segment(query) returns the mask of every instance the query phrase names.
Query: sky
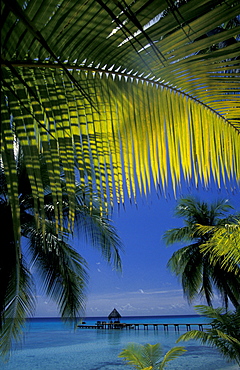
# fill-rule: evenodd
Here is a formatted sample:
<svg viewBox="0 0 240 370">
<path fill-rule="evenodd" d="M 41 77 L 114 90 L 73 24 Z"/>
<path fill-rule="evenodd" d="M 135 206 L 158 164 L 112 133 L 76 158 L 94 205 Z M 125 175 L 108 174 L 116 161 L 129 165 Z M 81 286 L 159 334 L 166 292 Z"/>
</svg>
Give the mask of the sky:
<svg viewBox="0 0 240 370">
<path fill-rule="evenodd" d="M 181 285 L 177 277 L 170 272 L 166 265 L 173 252 L 185 245 L 180 244 L 166 246 L 162 238 L 165 231 L 172 228 L 184 226 L 183 219 L 174 216 L 174 210 L 178 202 L 170 192 L 166 198 L 157 194 L 155 190 L 151 190 L 151 194 L 146 197 L 137 197 L 137 205 L 126 202 L 125 207 L 114 211 L 112 217 L 113 223 L 124 246 L 124 251 L 121 255 L 123 267 L 122 273 L 118 273 L 110 266 L 103 259 L 99 251 L 81 241 L 75 239 L 74 245 L 77 250 L 88 262 L 90 279 L 88 284 L 85 316 L 107 317 L 114 307 L 123 316 L 175 315 L 182 315 L 195 314 L 194 305 L 207 303 L 196 299 L 191 306 L 183 296 Z M 191 195 L 203 201 L 212 202 L 222 198 L 227 199 L 234 208 L 233 212 L 240 211 L 240 189 L 229 191 L 225 189 L 220 190 L 213 184 L 209 190 L 192 188 L 187 188 L 178 194 L 178 198 Z M 50 317 L 59 316 L 56 306 L 39 291 L 37 299 L 36 317 Z M 221 306 L 221 299 L 215 295 L 214 300 L 214 306 Z"/>
</svg>

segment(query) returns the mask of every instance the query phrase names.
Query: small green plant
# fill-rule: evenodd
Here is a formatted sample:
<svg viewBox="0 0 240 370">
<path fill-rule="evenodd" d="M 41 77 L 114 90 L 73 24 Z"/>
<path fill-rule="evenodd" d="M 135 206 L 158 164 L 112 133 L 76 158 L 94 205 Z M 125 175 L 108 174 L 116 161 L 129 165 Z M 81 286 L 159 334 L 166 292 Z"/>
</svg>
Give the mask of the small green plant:
<svg viewBox="0 0 240 370">
<path fill-rule="evenodd" d="M 120 358 L 123 358 L 127 365 L 133 366 L 135 369 L 148 370 L 163 370 L 169 361 L 171 361 L 175 359 L 187 351 L 182 347 L 174 347 L 170 350 L 164 355 L 162 348 L 160 343 L 154 344 L 155 345 L 148 344 L 142 345 L 134 343 L 129 343 L 126 348 L 122 350 L 122 351 L 119 355 Z"/>
</svg>

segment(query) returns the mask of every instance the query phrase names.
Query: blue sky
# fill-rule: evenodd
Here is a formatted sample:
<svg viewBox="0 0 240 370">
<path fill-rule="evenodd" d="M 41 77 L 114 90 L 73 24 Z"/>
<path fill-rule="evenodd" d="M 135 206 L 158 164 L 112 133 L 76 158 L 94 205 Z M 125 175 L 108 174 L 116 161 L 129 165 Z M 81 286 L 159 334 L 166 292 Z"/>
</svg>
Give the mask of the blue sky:
<svg viewBox="0 0 240 370">
<path fill-rule="evenodd" d="M 162 238 L 163 233 L 170 228 L 183 226 L 183 220 L 174 216 L 174 209 L 177 203 L 172 194 L 166 198 L 157 195 L 156 191 L 152 190 L 150 196 L 137 199 L 137 205 L 131 205 L 128 200 L 125 205 L 125 209 L 121 207 L 113 213 L 113 222 L 124 245 L 124 253 L 122 253 L 123 270 L 122 274 L 116 273 L 102 258 L 98 250 L 86 245 L 81 241 L 75 241 L 75 246 L 88 262 L 90 278 L 87 295 L 86 316 L 101 316 L 106 317 L 114 307 L 118 309 L 122 316 L 147 315 L 164 315 L 195 314 L 194 307 L 190 306 L 183 296 L 181 286 L 176 277 L 167 269 L 166 265 L 173 252 L 183 245 L 177 245 L 166 247 Z M 230 204 L 234 206 L 235 210 L 240 212 L 240 189 L 230 192 L 224 189 L 220 191 L 213 184 L 210 190 L 190 188 L 186 189 L 177 196 L 196 195 L 199 199 L 211 202 L 221 198 L 228 199 Z M 58 316 L 55 305 L 39 293 L 36 316 Z M 221 300 L 216 295 L 214 305 L 221 306 Z M 193 304 L 206 303 L 203 301 L 195 300 Z"/>
</svg>

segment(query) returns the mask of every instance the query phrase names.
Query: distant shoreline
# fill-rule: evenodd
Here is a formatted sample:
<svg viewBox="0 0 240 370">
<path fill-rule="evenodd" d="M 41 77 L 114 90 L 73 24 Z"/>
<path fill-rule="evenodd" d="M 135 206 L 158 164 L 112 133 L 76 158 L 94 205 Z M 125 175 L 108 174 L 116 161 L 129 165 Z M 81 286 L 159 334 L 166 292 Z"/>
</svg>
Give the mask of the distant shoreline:
<svg viewBox="0 0 240 370">
<path fill-rule="evenodd" d="M 195 319 L 200 318 L 204 319 L 206 317 L 202 315 L 152 315 L 136 316 L 132 315 L 130 316 L 122 316 L 120 320 L 122 322 L 125 320 L 129 321 L 134 319 L 143 321 L 156 319 L 160 320 L 169 319 L 171 320 L 176 319 Z M 54 321 L 56 322 L 61 321 L 65 321 L 61 317 L 57 316 L 52 317 L 50 316 L 43 316 L 39 317 L 35 316 L 33 317 L 28 317 L 27 320 L 28 322 L 39 321 Z M 96 320 L 104 321 L 108 320 L 107 315 L 105 316 L 80 316 L 73 320 L 68 320 L 71 321 L 77 321 L 81 320 L 88 321 L 98 321 Z"/>
<path fill-rule="evenodd" d="M 182 317 L 193 317 L 191 318 L 198 317 L 204 317 L 203 315 L 193 314 L 189 314 L 191 315 L 185 314 L 187 315 L 132 315 L 122 316 L 122 319 L 127 318 L 163 318 L 167 317 L 168 318 L 173 317 L 171 318 Z M 61 321 L 61 317 L 59 316 L 36 316 L 32 317 L 28 317 L 27 320 L 36 319 L 60 319 Z M 89 319 L 98 319 L 96 318 L 106 319 L 107 316 L 102 315 L 100 316 L 80 316 L 76 318 L 79 319 L 84 318 Z"/>
</svg>

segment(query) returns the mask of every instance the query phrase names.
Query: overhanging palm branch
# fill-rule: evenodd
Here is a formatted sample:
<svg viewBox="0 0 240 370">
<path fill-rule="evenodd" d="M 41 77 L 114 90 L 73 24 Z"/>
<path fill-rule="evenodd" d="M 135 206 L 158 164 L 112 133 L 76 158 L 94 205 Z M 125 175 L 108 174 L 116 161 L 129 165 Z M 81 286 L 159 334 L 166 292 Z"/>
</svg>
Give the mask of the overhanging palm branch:
<svg viewBox="0 0 240 370">
<path fill-rule="evenodd" d="M 50 222 L 46 222 L 46 231 L 44 235 L 36 230 L 35 225 L 27 224 L 23 226 L 23 232 L 28 238 L 28 248 L 31 258 L 30 262 L 31 268 L 40 278 L 42 282 L 42 286 L 44 291 L 48 297 L 56 302 L 63 319 L 73 319 L 83 314 L 85 307 L 85 293 L 88 280 L 87 263 L 75 249 L 71 245 L 67 243 L 67 238 L 61 238 L 55 234 L 55 226 Z"/>
<path fill-rule="evenodd" d="M 84 195 L 80 185 L 76 183 L 75 194 L 75 226 L 74 235 L 78 235 L 78 237 L 84 236 L 89 244 L 98 249 L 101 253 L 104 259 L 113 266 L 113 268 L 120 272 L 122 268 L 120 253 L 123 249 L 122 243 L 117 233 L 116 229 L 107 215 L 102 214 L 98 200 L 94 199 L 89 200 L 86 194 Z"/>
<path fill-rule="evenodd" d="M 175 191 L 182 178 L 207 184 L 212 176 L 220 187 L 222 181 L 240 181 L 239 128 L 239 40 L 237 36 L 239 31 L 239 4 L 236 0 L 222 1 L 189 0 L 176 2 L 163 0 L 145 1 L 86 1 L 49 0 L 47 6 L 44 1 L 30 0 L 25 2 L 14 0 L 3 0 L 2 5 L 2 100 L 1 153 L 8 184 L 9 199 L 11 203 L 15 240 L 19 240 L 19 213 L 16 170 L 14 162 L 14 141 L 17 136 L 24 154 L 33 193 L 38 200 L 35 205 L 36 211 L 43 208 L 43 187 L 39 173 L 38 155 L 41 151 L 46 156 L 49 180 L 59 220 L 61 220 L 62 205 L 59 199 L 61 190 L 59 168 L 61 164 L 67 180 L 67 190 L 70 201 L 70 228 L 74 221 L 72 202 L 75 182 L 74 159 L 76 155 L 81 184 L 90 188 L 91 193 L 101 196 L 103 209 L 107 208 L 107 203 L 124 202 L 125 196 L 135 199 L 137 186 L 143 193 L 149 190 L 152 177 L 154 185 L 164 189 L 171 182 Z"/>
<path fill-rule="evenodd" d="M 69 217 L 69 198 L 66 191 L 66 180 L 61 172 L 62 220 L 61 229 L 56 221 L 55 212 L 48 176 L 46 176 L 46 167 L 45 158 L 41 156 L 40 165 L 41 180 L 44 186 L 44 211 L 45 219 L 36 218 L 34 214 L 34 199 L 26 172 L 24 160 L 20 149 L 16 161 L 18 180 L 19 203 L 20 207 L 21 235 L 28 239 L 28 249 L 22 249 L 19 245 L 14 243 L 14 237 L 10 206 L 8 200 L 6 178 L 2 169 L 0 173 L 0 230 L 2 246 L 0 264 L 0 306 L 1 342 L 0 353 L 4 356 L 8 355 L 13 339 L 19 339 L 21 335 L 21 329 L 27 316 L 31 316 L 34 312 L 35 300 L 33 276 L 39 276 L 45 294 L 56 302 L 63 319 L 73 319 L 83 314 L 85 306 L 85 294 L 88 278 L 86 262 L 76 250 L 69 244 L 74 236 L 76 241 L 81 242 L 85 237 L 90 245 L 99 249 L 107 262 L 111 263 L 116 270 L 121 270 L 121 261 L 120 256 L 121 242 L 110 220 L 105 216 L 101 215 L 97 199 L 91 202 L 90 208 L 89 196 L 86 190 L 75 184 L 75 209 L 76 227 L 73 235 L 69 235 L 68 223 Z M 27 256 L 27 264 L 23 263 L 23 256 Z M 80 235 L 76 238 L 77 230 Z M 44 223 L 44 228 L 40 223 Z"/>
<path fill-rule="evenodd" d="M 211 319 L 212 328 L 208 329 L 204 329 L 206 331 L 192 330 L 182 335 L 178 338 L 177 343 L 181 341 L 187 341 L 193 339 L 199 340 L 201 343 L 209 345 L 218 349 L 220 352 L 227 360 L 233 361 L 235 360 L 240 366 L 240 316 L 238 311 L 234 312 L 230 312 L 224 313 L 224 310 L 219 308 L 215 309 L 205 306 L 196 306 L 196 310 L 201 314 L 206 316 Z"/>
</svg>

